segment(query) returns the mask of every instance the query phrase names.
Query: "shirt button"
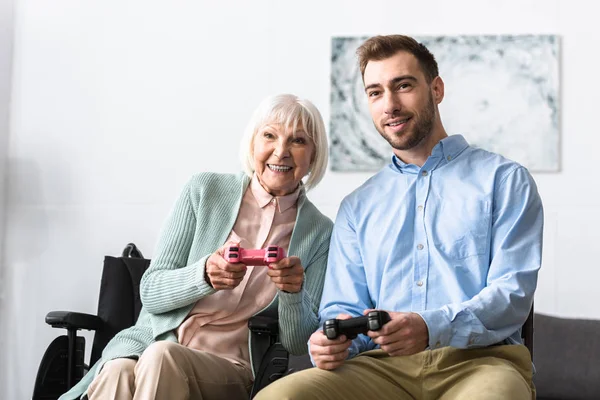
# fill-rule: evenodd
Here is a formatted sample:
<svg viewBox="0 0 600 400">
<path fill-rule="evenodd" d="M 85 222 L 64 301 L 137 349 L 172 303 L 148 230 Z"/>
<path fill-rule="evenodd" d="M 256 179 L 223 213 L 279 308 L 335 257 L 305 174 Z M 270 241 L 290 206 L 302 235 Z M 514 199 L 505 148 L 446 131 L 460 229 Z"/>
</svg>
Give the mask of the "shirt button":
<svg viewBox="0 0 600 400">
<path fill-rule="evenodd" d="M 417 283 L 417 286 L 421 287 L 422 285 L 423 287 L 423 281 L 419 280 Z"/>
<path fill-rule="evenodd" d="M 442 345 L 441 344 L 438 340 L 435 345 L 436 348 L 438 348 Z"/>
<path fill-rule="evenodd" d="M 422 211 L 423 210 L 423 206 L 420 205 L 417 207 L 418 211 Z"/>
<path fill-rule="evenodd" d="M 417 248 L 420 250 L 421 250 L 425 247 L 421 244 L 418 244 Z"/>
<path fill-rule="evenodd" d="M 452 157 L 449 155 L 448 157 L 447 155 L 447 160 L 450 161 L 451 161 Z"/>
<path fill-rule="evenodd" d="M 425 176 L 429 175 L 428 174 L 428 173 L 425 169 L 423 172 L 422 170 L 422 175 Z"/>
</svg>

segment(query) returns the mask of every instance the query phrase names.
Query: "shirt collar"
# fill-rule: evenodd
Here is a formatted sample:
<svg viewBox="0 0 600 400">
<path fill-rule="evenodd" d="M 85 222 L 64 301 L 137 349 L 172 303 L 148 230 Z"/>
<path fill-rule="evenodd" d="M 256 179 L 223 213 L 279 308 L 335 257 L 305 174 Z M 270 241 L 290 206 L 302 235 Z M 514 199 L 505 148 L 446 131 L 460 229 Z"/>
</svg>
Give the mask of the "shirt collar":
<svg viewBox="0 0 600 400">
<path fill-rule="evenodd" d="M 445 162 L 438 164 L 440 166 L 453 160 L 469 146 L 469 145 L 462 135 L 456 135 L 448 136 L 436 144 L 432 150 L 432 154 L 428 159 L 444 158 Z M 404 162 L 395 155 L 392 155 L 392 163 L 395 168 L 401 172 L 418 172 L 420 168 L 413 164 L 408 164 Z"/>
<path fill-rule="evenodd" d="M 256 200 L 260 208 L 265 208 L 274 198 L 276 200 L 280 214 L 284 212 L 296 204 L 302 188 L 302 184 L 301 183 L 294 192 L 283 196 L 274 196 L 264 189 L 258 180 L 256 174 L 254 174 L 251 181 L 251 187 L 252 193 Z"/>
<path fill-rule="evenodd" d="M 443 139 L 433 148 L 432 152 L 432 156 L 443 157 L 447 161 L 451 161 L 455 158 L 466 149 L 469 145 L 465 138 L 461 135 L 456 134 L 456 135 L 449 136 Z"/>
</svg>

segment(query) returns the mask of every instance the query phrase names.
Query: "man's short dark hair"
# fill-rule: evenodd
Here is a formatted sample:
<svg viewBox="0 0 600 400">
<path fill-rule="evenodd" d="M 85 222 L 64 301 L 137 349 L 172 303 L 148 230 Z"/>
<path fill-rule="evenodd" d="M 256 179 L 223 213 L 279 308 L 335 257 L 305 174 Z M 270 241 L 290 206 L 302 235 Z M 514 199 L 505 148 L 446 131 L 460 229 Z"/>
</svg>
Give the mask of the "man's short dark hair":
<svg viewBox="0 0 600 400">
<path fill-rule="evenodd" d="M 368 39 L 357 49 L 357 53 L 361 74 L 364 81 L 364 72 L 369 61 L 379 61 L 391 57 L 400 51 L 404 51 L 413 55 L 418 61 L 428 83 L 431 83 L 433 79 L 439 75 L 437 63 L 432 53 L 422 44 L 418 42 L 412 37 L 401 35 L 388 35 L 386 36 L 375 36 Z"/>
</svg>

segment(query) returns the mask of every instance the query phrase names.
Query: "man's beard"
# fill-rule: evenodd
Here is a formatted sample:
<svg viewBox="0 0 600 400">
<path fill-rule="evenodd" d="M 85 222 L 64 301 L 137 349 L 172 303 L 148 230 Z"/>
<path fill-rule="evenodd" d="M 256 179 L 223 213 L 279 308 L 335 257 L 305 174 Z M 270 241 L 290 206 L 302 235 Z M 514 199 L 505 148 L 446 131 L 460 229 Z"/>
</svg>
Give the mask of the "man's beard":
<svg viewBox="0 0 600 400">
<path fill-rule="evenodd" d="M 407 123 L 412 122 L 413 127 L 401 132 L 397 135 L 389 136 L 385 133 L 384 127 L 380 127 L 375 124 L 376 128 L 383 138 L 385 138 L 392 147 L 397 150 L 408 150 L 420 144 L 424 139 L 430 135 L 433 127 L 435 116 L 435 106 L 433 101 L 433 97 L 430 93 L 428 103 L 421 114 L 412 115 L 412 117 Z"/>
</svg>

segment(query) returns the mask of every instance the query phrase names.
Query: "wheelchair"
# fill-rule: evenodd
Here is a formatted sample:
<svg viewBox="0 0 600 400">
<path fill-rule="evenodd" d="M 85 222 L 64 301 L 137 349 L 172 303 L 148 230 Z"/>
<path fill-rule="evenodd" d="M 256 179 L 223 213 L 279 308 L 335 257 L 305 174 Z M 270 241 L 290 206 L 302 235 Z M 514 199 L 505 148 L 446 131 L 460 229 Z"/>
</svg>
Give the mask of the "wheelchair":
<svg viewBox="0 0 600 400">
<path fill-rule="evenodd" d="M 51 311 L 46 316 L 45 321 L 54 328 L 65 328 L 67 333 L 54 339 L 45 352 L 39 365 L 32 400 L 55 400 L 80 381 L 88 370 L 101 356 L 102 351 L 107 344 L 118 332 L 135 324 L 142 307 L 139 291 L 140 282 L 143 274 L 150 264 L 150 259 L 145 259 L 135 244 L 129 243 L 120 257 L 105 256 L 101 281 L 98 308 L 98 315 L 93 315 L 68 311 Z M 250 397 L 252 399 L 260 389 L 284 375 L 288 372 L 289 355 L 278 339 L 278 316 L 264 313 L 251 317 L 248 324 L 250 332 L 251 362 L 255 377 Z M 89 363 L 85 364 L 85 338 L 76 334 L 82 329 L 95 331 Z M 310 365 L 307 355 L 303 365 Z"/>
</svg>

